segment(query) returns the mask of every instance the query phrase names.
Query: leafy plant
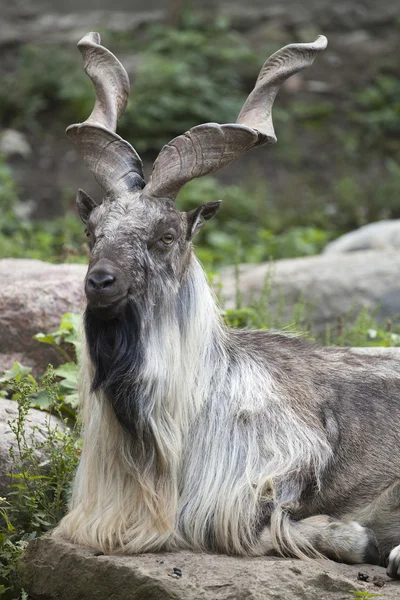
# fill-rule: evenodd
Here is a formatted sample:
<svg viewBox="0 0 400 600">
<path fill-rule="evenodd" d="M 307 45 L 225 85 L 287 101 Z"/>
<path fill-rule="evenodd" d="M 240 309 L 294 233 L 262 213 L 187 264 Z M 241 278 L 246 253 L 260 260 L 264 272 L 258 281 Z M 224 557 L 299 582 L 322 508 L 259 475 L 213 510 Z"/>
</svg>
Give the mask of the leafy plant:
<svg viewBox="0 0 400 600">
<path fill-rule="evenodd" d="M 57 378 L 58 386 L 58 410 L 62 412 L 64 416 L 74 422 L 78 405 L 78 368 L 77 364 L 80 348 L 80 338 L 79 334 L 81 322 L 80 314 L 66 313 L 62 318 L 59 328 L 55 332 L 46 334 L 40 333 L 33 336 L 38 342 L 52 345 L 60 354 L 65 362 L 56 368 L 49 366 L 45 376 L 50 373 Z M 33 390 L 31 396 L 31 406 L 44 410 L 52 410 L 54 402 L 53 396 L 49 394 L 46 386 L 36 386 L 36 381 L 31 374 L 31 368 L 23 366 L 16 361 L 11 369 L 7 370 L 0 378 L 0 397 L 14 396 L 16 393 L 15 388 L 23 379 L 33 384 Z"/>
<path fill-rule="evenodd" d="M 359 311 L 357 315 L 354 315 L 354 311 L 343 315 L 338 315 L 336 326 L 332 326 L 327 329 L 325 339 L 325 344 L 328 345 L 360 347 L 400 347 L 399 323 L 389 319 L 383 323 L 379 323 L 376 318 L 376 311 L 364 308 Z"/>
<path fill-rule="evenodd" d="M 87 262 L 87 246 L 83 239 L 82 226 L 77 217 L 72 214 L 67 214 L 63 217 L 59 217 L 55 219 L 46 221 L 34 221 L 21 219 L 13 213 L 3 213 L 0 217 L 0 258 L 12 257 L 17 258 L 29 258 L 43 260 L 50 262 Z"/>
<path fill-rule="evenodd" d="M 34 378 L 30 375 L 32 368 L 21 365 L 17 360 L 10 369 L 6 370 L 0 378 L 0 384 L 8 383 L 15 380 L 18 384 L 23 378 L 27 377 L 31 382 L 34 382 Z"/>
<path fill-rule="evenodd" d="M 3 77 L 0 92 L 0 122 L 5 126 L 23 127 L 28 128 L 37 133 L 41 123 L 36 118 L 51 110 L 58 110 L 60 122 L 73 116 L 76 121 L 86 117 L 91 111 L 93 103 L 94 94 L 89 81 L 81 70 L 77 70 L 75 52 L 49 44 L 40 45 L 26 44 L 21 47 L 15 72 L 7 74 Z"/>
<path fill-rule="evenodd" d="M 400 123 L 400 84 L 397 73 L 386 73 L 380 75 L 369 85 L 355 93 L 356 109 L 351 114 L 353 121 L 359 126 L 362 133 L 364 143 L 370 147 L 377 146 L 385 147 L 390 150 L 399 150 L 399 145 L 398 141 L 400 130 L 399 121 Z"/>
<path fill-rule="evenodd" d="M 42 343 L 51 345 L 59 352 L 67 363 L 75 362 L 79 356 L 80 348 L 80 339 L 81 317 L 78 313 L 65 313 L 57 330 L 51 333 L 39 333 L 34 336 L 34 339 Z"/>
<path fill-rule="evenodd" d="M 7 513 L 7 509 L 10 505 L 4 498 L 0 498 L 0 517 L 6 522 L 7 532 L 3 531 L 0 526 L 0 597 L 3 600 L 17 600 L 16 595 L 18 596 L 18 600 L 27 600 L 27 594 L 21 589 L 19 580 L 17 567 L 19 559 L 29 541 L 28 537 L 25 539 L 21 539 L 14 541 L 11 539 L 15 528 L 9 521 Z"/>
<path fill-rule="evenodd" d="M 216 121 L 225 122 L 235 120 L 246 93 L 246 77 L 257 75 L 258 60 L 243 35 L 230 29 L 226 21 L 219 19 L 211 23 L 193 15 L 186 15 L 179 30 L 162 24 L 151 25 L 144 33 L 139 44 L 106 31 L 104 37 L 117 53 L 118 47 L 137 53 L 138 66 L 134 81 L 134 90 L 125 115 L 121 122 L 121 133 L 135 132 L 135 146 L 140 150 L 157 150 L 172 137 L 201 122 Z M 40 45 L 27 44 L 21 48 L 16 70 L 3 78 L 0 93 L 0 123 L 8 126 L 23 127 L 38 132 L 51 111 L 60 127 L 62 122 L 85 120 L 92 110 L 94 93 L 90 82 L 81 69 L 77 69 L 77 57 L 75 51 L 50 44 Z M 221 105 L 220 97 L 226 98 Z"/>
<path fill-rule="evenodd" d="M 360 599 L 369 600 L 376 597 L 380 597 L 382 595 L 377 593 L 372 593 L 368 591 L 363 591 L 351 590 L 353 600 L 354 599 Z"/>
<path fill-rule="evenodd" d="M 244 262 L 252 262 L 257 263 L 266 260 L 318 254 L 333 235 L 316 227 L 297 226 L 280 231 L 279 225 L 275 230 L 271 228 L 271 202 L 267 188 L 253 193 L 243 186 L 223 185 L 212 177 L 204 177 L 189 183 L 184 187 L 178 198 L 178 205 L 181 210 L 190 210 L 208 201 L 218 199 L 222 200 L 222 206 L 215 218 L 209 221 L 199 237 L 196 254 L 208 270 L 214 270 L 225 264 Z"/>
<path fill-rule="evenodd" d="M 14 600 L 17 596 L 23 598 L 16 566 L 20 554 L 30 540 L 55 526 L 65 512 L 67 503 L 69 486 L 75 470 L 80 452 L 80 444 L 76 433 L 70 429 L 67 422 L 62 416 L 62 402 L 54 371 L 49 368 L 41 385 L 29 374 L 20 372 L 13 380 L 12 387 L 13 396 L 19 406 L 16 419 L 8 423 L 17 445 L 17 452 L 11 446 L 10 451 L 13 465 L 7 497 L 0 499 L 0 593 L 4 600 Z M 45 421 L 44 430 L 35 425 L 27 429 L 32 396 L 38 393 L 43 388 L 51 400 L 48 417 Z M 54 416 L 58 417 L 59 421 L 54 421 Z"/>
</svg>

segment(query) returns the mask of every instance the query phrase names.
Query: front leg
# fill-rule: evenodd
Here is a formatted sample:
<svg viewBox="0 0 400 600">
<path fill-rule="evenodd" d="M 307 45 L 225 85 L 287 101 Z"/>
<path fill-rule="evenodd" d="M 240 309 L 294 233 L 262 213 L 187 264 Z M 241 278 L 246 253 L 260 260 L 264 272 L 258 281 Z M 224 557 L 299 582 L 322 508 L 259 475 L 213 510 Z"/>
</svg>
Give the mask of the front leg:
<svg viewBox="0 0 400 600">
<path fill-rule="evenodd" d="M 371 530 L 354 521 L 343 521 L 324 515 L 318 515 L 298 521 L 293 521 L 288 518 L 284 517 L 279 528 L 274 527 L 272 515 L 272 527 L 267 527 L 261 532 L 258 550 L 258 554 L 280 554 L 286 556 L 292 556 L 300 558 L 317 558 L 326 557 L 336 561 L 351 564 L 365 563 L 380 564 L 380 556 L 375 535 Z M 398 554 L 400 562 L 400 545 Z"/>
</svg>

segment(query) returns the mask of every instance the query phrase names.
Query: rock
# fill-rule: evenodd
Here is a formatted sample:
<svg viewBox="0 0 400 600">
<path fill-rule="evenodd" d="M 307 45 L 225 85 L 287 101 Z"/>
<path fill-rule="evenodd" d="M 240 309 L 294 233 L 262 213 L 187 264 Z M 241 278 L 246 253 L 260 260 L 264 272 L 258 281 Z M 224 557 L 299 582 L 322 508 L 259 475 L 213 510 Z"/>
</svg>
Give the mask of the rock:
<svg viewBox="0 0 400 600">
<path fill-rule="evenodd" d="M 68 13 L 64 14 L 51 10 L 44 12 L 39 11 L 25 19 L 9 18 L 0 32 L 0 47 L 12 44 L 39 43 L 45 38 L 47 42 L 51 41 L 68 44 L 75 44 L 87 31 L 107 28 L 107 30 L 120 33 L 137 31 L 144 25 L 159 21 L 163 18 L 163 10 L 146 10 L 145 6 L 140 10 L 125 11 L 121 10 L 87 10 Z"/>
<path fill-rule="evenodd" d="M 256 23 L 255 27 L 250 30 L 247 35 L 250 44 L 257 50 L 266 54 L 265 47 L 268 45 L 285 45 L 288 37 L 288 33 L 280 20 L 274 20 L 273 21 Z"/>
<path fill-rule="evenodd" d="M 17 443 L 15 437 L 8 424 L 9 421 L 13 421 L 17 416 L 18 408 L 17 402 L 10 400 L 0 398 L 0 496 L 5 496 L 12 479 L 6 475 L 11 473 L 13 468 L 13 462 L 9 453 L 10 447 L 13 447 L 16 453 L 18 452 Z M 30 409 L 26 423 L 26 427 L 27 439 L 29 440 L 32 434 L 38 442 L 42 442 L 45 438 L 48 419 L 49 419 L 52 427 L 58 426 L 62 429 L 63 425 L 61 420 L 43 411 L 34 409 Z M 40 458 L 45 459 L 42 455 Z"/>
<path fill-rule="evenodd" d="M 43 372 L 49 363 L 56 365 L 60 363 L 61 356 L 50 346 L 33 340 L 32 336 L 40 332 L 46 333 L 56 330 L 64 313 L 69 312 L 80 312 L 83 307 L 83 282 L 87 268 L 86 265 L 71 264 L 55 265 L 35 260 L 2 259 L 0 263 L 0 277 L 2 284 L 0 291 L 0 365 L 2 369 L 10 368 L 15 360 L 33 368 L 35 373 Z"/>
<path fill-rule="evenodd" d="M 300 302 L 305 303 L 311 310 L 310 320 L 313 333 L 324 332 L 327 326 L 334 326 L 339 315 L 350 317 L 357 314 L 362 307 L 376 311 L 376 317 L 380 320 L 396 317 L 400 312 L 400 264 L 398 251 L 375 251 L 371 251 L 326 255 L 283 260 L 258 265 L 244 264 L 239 266 L 239 288 L 242 298 L 242 306 L 253 305 L 260 301 L 266 281 L 271 289 L 266 295 L 267 309 L 270 314 L 279 313 L 281 323 L 294 323 L 293 308 Z M 236 280 L 234 268 L 230 267 L 222 270 L 218 283 L 222 286 L 220 294 L 225 308 L 234 308 L 236 304 Z"/>
<path fill-rule="evenodd" d="M 399 360 L 399 367 L 400 365 L 400 347 L 354 347 L 350 349 L 354 353 L 367 355 L 372 356 L 388 357 Z"/>
<path fill-rule="evenodd" d="M 32 600 L 107 600 L 114 598 L 121 600 L 277 600 L 346 600 L 352 597 L 352 590 L 373 592 L 377 590 L 372 583 L 373 577 L 379 577 L 386 584 L 380 591 L 382 600 L 400 600 L 400 589 L 397 583 L 388 579 L 383 568 L 369 565 L 362 565 L 362 569 L 369 577 L 368 583 L 358 581 L 357 577 L 360 567 L 334 563 L 330 561 L 312 561 L 302 562 L 298 560 L 265 557 L 247 558 L 186 552 L 174 553 L 145 554 L 132 557 L 110 556 L 95 556 L 93 551 L 44 536 L 31 542 L 22 557 L 20 565 L 24 589 Z M 183 575 L 172 577 L 176 572 L 177 567 Z"/>
<path fill-rule="evenodd" d="M 2 132 L 0 139 L 0 152 L 7 157 L 15 157 L 28 158 L 32 154 L 32 150 L 27 139 L 24 134 L 16 130 L 12 129 L 7 129 Z"/>
<path fill-rule="evenodd" d="M 379 250 L 400 249 L 400 219 L 384 220 L 368 224 L 354 231 L 350 232 L 327 244 L 324 250 L 324 254 L 335 254 L 365 250 Z"/>
</svg>

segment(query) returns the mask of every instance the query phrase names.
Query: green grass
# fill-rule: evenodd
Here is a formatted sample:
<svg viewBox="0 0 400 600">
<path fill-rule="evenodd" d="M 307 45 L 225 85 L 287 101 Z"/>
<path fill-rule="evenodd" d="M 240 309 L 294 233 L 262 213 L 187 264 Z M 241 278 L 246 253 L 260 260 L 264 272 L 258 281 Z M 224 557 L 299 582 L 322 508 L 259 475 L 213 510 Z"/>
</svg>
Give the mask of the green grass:
<svg viewBox="0 0 400 600">
<path fill-rule="evenodd" d="M 371 600 L 374 598 L 379 597 L 382 595 L 378 593 L 372 593 L 368 591 L 362 591 L 352 590 L 352 594 L 351 599 L 354 600 L 356 599 Z"/>
</svg>

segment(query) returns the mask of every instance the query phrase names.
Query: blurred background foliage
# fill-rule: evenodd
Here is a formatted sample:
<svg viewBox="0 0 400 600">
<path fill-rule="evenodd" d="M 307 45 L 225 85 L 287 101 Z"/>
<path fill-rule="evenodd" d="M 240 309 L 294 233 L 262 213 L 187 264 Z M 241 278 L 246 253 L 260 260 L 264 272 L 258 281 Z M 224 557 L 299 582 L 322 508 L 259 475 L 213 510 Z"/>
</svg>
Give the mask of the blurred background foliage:
<svg viewBox="0 0 400 600">
<path fill-rule="evenodd" d="M 328 241 L 349 230 L 374 220 L 400 217 L 400 169 L 398 162 L 400 151 L 400 84 L 397 61 L 384 60 L 372 77 L 349 86 L 345 94 L 337 94 L 330 83 L 317 80 L 328 67 L 319 56 L 309 73 L 308 93 L 283 90 L 274 109 L 274 121 L 279 139 L 278 145 L 255 159 L 256 154 L 241 159 L 230 173 L 193 181 L 181 192 L 178 207 L 185 211 L 209 200 L 223 199 L 223 207 L 214 220 L 207 224 L 198 241 L 198 254 L 208 269 L 238 261 L 254 262 L 319 253 Z M 119 56 L 131 75 L 133 92 L 126 112 L 120 122 L 119 132 L 133 143 L 142 154 L 146 166 L 150 165 L 163 144 L 196 124 L 209 121 L 233 122 L 253 84 L 262 63 L 269 54 L 291 39 L 313 38 L 313 31 L 288 33 L 281 42 L 266 36 L 257 45 L 243 28 L 232 26 L 227 18 L 209 18 L 186 8 L 173 25 L 152 21 L 134 32 L 102 29 L 103 43 Z M 65 125 L 85 119 L 92 109 L 94 96 L 91 84 L 83 72 L 74 45 L 47 42 L 22 44 L 15 50 L 11 68 L 4 70 L 0 90 L 0 127 L 21 131 L 32 145 L 32 155 L 40 154 L 40 145 L 48 146 L 58 162 L 54 172 L 68 162 L 49 138 L 62 139 Z M 87 253 L 81 227 L 74 211 L 74 187 L 81 184 L 74 176 L 74 154 L 67 183 L 59 184 L 56 191 L 40 199 L 40 161 L 33 192 L 36 202 L 29 210 L 27 184 L 22 174 L 25 168 L 14 159 L 0 157 L 0 257 L 28 257 L 54 261 L 85 261 Z M 304 88 L 304 80 L 292 78 L 299 89 Z M 31 171 L 36 164 L 33 158 L 27 158 Z M 61 152 L 75 152 L 64 145 Z"/>
</svg>

